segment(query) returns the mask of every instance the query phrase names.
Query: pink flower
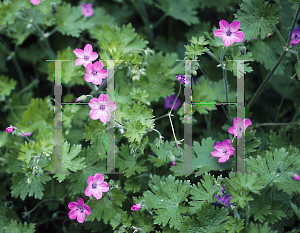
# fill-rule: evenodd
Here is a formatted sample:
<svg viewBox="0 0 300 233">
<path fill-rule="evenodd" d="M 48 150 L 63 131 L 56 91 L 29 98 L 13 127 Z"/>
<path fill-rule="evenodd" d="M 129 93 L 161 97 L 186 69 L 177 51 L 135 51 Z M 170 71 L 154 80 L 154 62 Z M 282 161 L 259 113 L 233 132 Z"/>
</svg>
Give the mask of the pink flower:
<svg viewBox="0 0 300 233">
<path fill-rule="evenodd" d="M 74 54 L 79 58 L 75 61 L 75 66 L 82 65 L 82 63 L 85 68 L 89 63 L 90 63 L 98 58 L 98 54 L 95 52 L 93 52 L 93 49 L 91 44 L 86 44 L 84 48 L 84 50 L 78 49 L 78 48 L 74 50 Z"/>
<path fill-rule="evenodd" d="M 88 196 L 92 196 L 92 195 L 97 199 L 101 199 L 102 197 L 102 192 L 106 192 L 109 190 L 109 186 L 107 182 L 104 182 L 104 177 L 102 174 L 98 173 L 97 172 L 94 176 L 90 176 L 87 181 L 88 185 L 88 186 L 85 191 L 85 195 Z"/>
<path fill-rule="evenodd" d="M 290 45 L 292 46 L 300 42 L 300 27 L 295 27 L 292 34 Z"/>
<path fill-rule="evenodd" d="M 175 160 L 172 165 L 175 166 Z"/>
<path fill-rule="evenodd" d="M 90 207 L 88 205 L 84 205 L 84 200 L 81 198 L 78 199 L 78 203 L 76 202 L 70 202 L 68 205 L 70 211 L 68 214 L 70 219 L 76 219 L 77 217 L 77 221 L 80 223 L 83 223 L 85 219 L 85 214 L 90 215 L 91 213 Z"/>
<path fill-rule="evenodd" d="M 27 136 L 31 136 L 33 132 L 27 132 L 29 133 L 24 133 L 24 135 L 22 134 L 17 135 L 23 137 L 25 136 L 23 135 Z"/>
<path fill-rule="evenodd" d="M 243 132 L 245 132 L 246 128 L 250 125 L 252 125 L 252 123 L 250 119 L 246 118 L 242 121 L 243 120 L 239 117 L 235 117 L 237 118 L 234 118 L 233 123 L 234 126 L 231 126 L 228 130 L 228 132 L 232 134 L 236 137 L 237 135 L 237 138 L 241 138 Z"/>
<path fill-rule="evenodd" d="M 140 210 L 141 209 L 141 205 L 140 204 L 136 204 L 131 207 L 131 208 L 133 211 Z"/>
<path fill-rule="evenodd" d="M 220 157 L 218 161 L 219 163 L 223 163 L 227 161 L 228 160 L 230 156 L 234 154 L 234 150 L 235 150 L 231 145 L 231 141 L 228 139 L 226 139 L 222 142 L 216 142 L 214 146 L 215 151 L 211 152 L 211 155 L 214 157 Z"/>
<path fill-rule="evenodd" d="M 181 82 L 179 83 L 183 83 L 184 85 L 185 81 L 185 76 L 183 75 L 180 75 L 178 76 L 175 77 Z"/>
<path fill-rule="evenodd" d="M 116 110 L 116 104 L 113 102 L 108 100 L 108 99 L 107 95 L 101 93 L 97 100 L 97 98 L 92 98 L 89 103 L 89 105 L 92 109 L 90 111 L 90 117 L 94 120 L 100 119 L 103 123 L 104 123 L 110 120 L 111 116 L 111 112 Z"/>
<path fill-rule="evenodd" d="M 174 95 L 168 96 L 165 98 L 165 108 L 172 108 L 172 107 L 177 96 L 177 94 L 172 94 Z M 179 100 L 178 97 L 174 106 L 173 110 L 176 110 L 181 104 L 180 98 Z"/>
<path fill-rule="evenodd" d="M 90 82 L 91 82 L 96 85 L 100 85 L 102 83 L 102 79 L 106 78 L 108 74 L 108 71 L 103 69 L 103 63 L 98 61 L 97 60 L 94 64 L 90 63 L 86 66 L 86 70 L 87 72 L 85 75 L 85 81 Z"/>
<path fill-rule="evenodd" d="M 89 17 L 93 15 L 94 13 L 92 6 L 92 3 L 90 3 L 87 5 L 84 3 L 81 4 L 82 8 L 82 12 L 81 12 L 84 16 L 85 17 Z"/>
<path fill-rule="evenodd" d="M 220 27 L 220 29 L 215 30 L 214 33 L 215 36 L 222 38 L 226 48 L 235 42 L 242 42 L 244 37 L 244 33 L 242 31 L 238 31 L 238 30 L 240 27 L 240 23 L 239 21 L 235 21 L 230 24 L 225 20 L 221 20 L 219 23 Z"/>
<path fill-rule="evenodd" d="M 293 179 L 298 180 L 300 181 L 300 176 L 296 174 L 295 173 Z"/>
<path fill-rule="evenodd" d="M 35 0 L 30 0 L 33 5 L 38 5 L 40 2 L 40 0 Z M 41 0 L 41 1 L 45 1 L 43 0 Z"/>
<path fill-rule="evenodd" d="M 6 128 L 6 133 L 10 133 L 13 132 L 14 128 L 11 126 Z"/>
</svg>

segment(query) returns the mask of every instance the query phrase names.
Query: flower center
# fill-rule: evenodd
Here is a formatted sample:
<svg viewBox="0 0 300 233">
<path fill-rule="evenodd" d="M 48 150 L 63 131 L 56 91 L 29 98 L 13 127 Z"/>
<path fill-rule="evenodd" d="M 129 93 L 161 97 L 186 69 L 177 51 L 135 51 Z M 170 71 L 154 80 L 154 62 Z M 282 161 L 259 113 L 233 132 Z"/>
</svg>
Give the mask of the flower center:
<svg viewBox="0 0 300 233">
<path fill-rule="evenodd" d="M 100 105 L 99 109 L 102 110 L 106 109 L 105 108 L 105 105 Z"/>
<path fill-rule="evenodd" d="M 89 59 L 89 56 L 86 56 L 85 54 L 84 59 L 86 61 L 90 60 Z"/>
<path fill-rule="evenodd" d="M 229 29 L 226 33 L 227 36 L 231 36 L 232 33 Z"/>
<path fill-rule="evenodd" d="M 169 100 L 169 105 L 173 105 L 174 101 L 173 100 Z"/>
<path fill-rule="evenodd" d="M 300 38 L 298 37 L 300 36 L 296 35 L 292 38 L 296 41 Z"/>
<path fill-rule="evenodd" d="M 226 150 L 222 152 L 225 154 L 227 154 L 227 150 Z"/>
<path fill-rule="evenodd" d="M 96 189 L 97 188 L 97 184 L 95 183 L 92 184 L 92 189 Z"/>
<path fill-rule="evenodd" d="M 84 211 L 83 207 L 81 205 L 79 206 L 78 207 L 81 213 L 85 212 Z"/>
<path fill-rule="evenodd" d="M 97 71 L 92 71 L 92 73 L 93 75 L 97 75 Z"/>
</svg>

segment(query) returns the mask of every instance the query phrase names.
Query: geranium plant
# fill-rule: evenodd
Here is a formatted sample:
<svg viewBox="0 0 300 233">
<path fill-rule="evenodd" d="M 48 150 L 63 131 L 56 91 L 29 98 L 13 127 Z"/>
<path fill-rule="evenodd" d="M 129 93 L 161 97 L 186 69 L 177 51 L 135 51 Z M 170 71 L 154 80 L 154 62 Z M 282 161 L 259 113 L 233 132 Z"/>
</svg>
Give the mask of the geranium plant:
<svg viewBox="0 0 300 233">
<path fill-rule="evenodd" d="M 0 232 L 56 232 L 60 233 L 93 232 L 135 233 L 140 232 L 208 232 L 222 233 L 271 232 L 286 232 L 295 233 L 300 231 L 300 165 L 299 92 L 300 88 L 299 23 L 300 5 L 298 1 L 234 0 L 221 1 L 201 0 L 141 0 L 121 1 L 3 0 L 0 4 L 0 124 L 2 128 L 0 135 L 1 186 L 0 219 Z"/>
</svg>

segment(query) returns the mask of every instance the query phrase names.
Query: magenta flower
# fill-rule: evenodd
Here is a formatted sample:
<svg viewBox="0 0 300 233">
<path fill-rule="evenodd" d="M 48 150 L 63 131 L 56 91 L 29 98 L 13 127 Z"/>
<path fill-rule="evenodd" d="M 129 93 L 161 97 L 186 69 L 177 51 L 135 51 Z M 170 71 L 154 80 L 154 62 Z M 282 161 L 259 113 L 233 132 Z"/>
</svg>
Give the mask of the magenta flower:
<svg viewBox="0 0 300 233">
<path fill-rule="evenodd" d="M 14 128 L 11 126 L 6 128 L 6 133 L 10 133 L 14 131 Z"/>
<path fill-rule="evenodd" d="M 295 27 L 292 34 L 290 45 L 292 46 L 300 42 L 300 27 Z"/>
<path fill-rule="evenodd" d="M 70 211 L 68 214 L 70 219 L 76 219 L 77 217 L 77 221 L 80 223 L 83 223 L 85 219 L 85 214 L 90 215 L 91 213 L 90 207 L 88 205 L 84 205 L 84 201 L 81 197 L 80 199 L 79 197 L 78 202 L 70 202 L 68 205 Z"/>
<path fill-rule="evenodd" d="M 100 85 L 102 83 L 102 79 L 106 78 L 108 74 L 108 71 L 103 69 L 103 63 L 98 61 L 97 60 L 94 64 L 90 63 L 86 66 L 86 70 L 87 72 L 85 75 L 85 81 L 90 82 L 91 82 L 96 85 Z"/>
<path fill-rule="evenodd" d="M 82 8 L 82 12 L 81 12 L 84 16 L 85 17 L 89 17 L 93 15 L 94 13 L 92 6 L 92 3 L 90 3 L 87 5 L 84 3 L 81 4 Z"/>
<path fill-rule="evenodd" d="M 141 205 L 140 204 L 136 204 L 131 207 L 131 208 L 133 211 L 140 210 L 141 209 Z"/>
<path fill-rule="evenodd" d="M 175 160 L 172 165 L 175 166 Z"/>
<path fill-rule="evenodd" d="M 211 152 L 211 155 L 214 157 L 220 157 L 218 161 L 219 163 L 223 163 L 227 161 L 232 154 L 233 156 L 235 148 L 234 150 L 233 146 L 232 148 L 231 141 L 228 139 L 226 139 L 222 142 L 216 142 L 214 146 L 215 151 Z"/>
<path fill-rule="evenodd" d="M 33 5 L 38 5 L 40 2 L 40 0 L 35 0 L 30 0 Z M 43 0 L 41 0 L 41 1 L 45 1 Z"/>
<path fill-rule="evenodd" d="M 221 20 L 219 23 L 220 27 L 221 28 L 214 31 L 214 35 L 223 39 L 223 41 L 226 48 L 235 42 L 242 42 L 244 37 L 244 33 L 242 31 L 238 31 L 238 30 L 240 27 L 240 23 L 239 21 L 235 21 L 230 24 L 225 20 Z"/>
<path fill-rule="evenodd" d="M 89 105 L 92 109 L 90 111 L 90 117 L 94 120 L 100 119 L 103 123 L 104 123 L 110 120 L 111 116 L 111 112 L 116 110 L 116 104 L 113 102 L 108 100 L 108 99 L 107 95 L 101 93 L 97 100 L 97 98 L 92 98 L 89 103 Z"/>
<path fill-rule="evenodd" d="M 84 50 L 76 48 L 74 51 L 74 53 L 78 58 L 75 62 L 75 66 L 82 65 L 82 63 L 85 68 L 89 63 L 90 63 L 98 58 L 98 54 L 95 52 L 93 52 L 93 49 L 91 44 L 86 44 L 84 48 Z"/>
<path fill-rule="evenodd" d="M 295 173 L 293 179 L 300 181 L 300 176 L 296 174 Z"/>
<path fill-rule="evenodd" d="M 177 94 L 172 94 L 174 95 L 168 96 L 165 98 L 165 108 L 172 108 L 174 102 L 177 96 Z M 181 105 L 181 101 L 178 99 L 177 99 L 175 104 L 173 110 L 175 110 Z"/>
<path fill-rule="evenodd" d="M 33 132 L 27 132 L 29 133 L 24 133 L 24 135 L 22 134 L 17 135 L 23 137 L 25 136 L 23 135 L 27 136 L 31 136 Z"/>
<path fill-rule="evenodd" d="M 185 83 L 185 76 L 183 75 L 179 75 L 175 77 L 180 81 L 180 83 L 186 84 Z"/>
<path fill-rule="evenodd" d="M 232 134 L 236 137 L 237 135 L 237 138 L 241 138 L 243 132 L 245 132 L 246 128 L 250 125 L 252 125 L 252 123 L 250 119 L 246 118 L 243 121 L 240 117 L 236 117 L 235 119 L 234 117 L 233 124 L 235 126 L 231 126 L 228 130 L 228 132 Z"/>
<path fill-rule="evenodd" d="M 92 195 L 97 199 L 101 199 L 102 197 L 102 192 L 106 192 L 109 190 L 109 186 L 107 182 L 104 182 L 104 177 L 102 174 L 98 173 L 97 172 L 94 176 L 90 176 L 87 181 L 88 185 L 88 186 L 85 191 L 85 195 L 88 196 L 92 196 Z"/>
</svg>

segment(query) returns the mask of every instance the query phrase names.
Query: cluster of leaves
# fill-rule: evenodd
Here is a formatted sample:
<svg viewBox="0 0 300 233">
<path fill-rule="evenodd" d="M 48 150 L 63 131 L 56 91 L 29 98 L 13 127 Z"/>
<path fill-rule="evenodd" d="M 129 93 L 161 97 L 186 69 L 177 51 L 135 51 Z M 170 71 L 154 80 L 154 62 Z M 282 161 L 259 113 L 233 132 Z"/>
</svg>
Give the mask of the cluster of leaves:
<svg viewBox="0 0 300 233">
<path fill-rule="evenodd" d="M 286 227 L 295 228 L 292 232 L 298 232 L 294 223 L 300 216 L 298 197 L 300 193 L 299 182 L 292 177 L 295 173 L 300 174 L 300 129 L 296 128 L 289 132 L 283 129 L 272 131 L 266 135 L 255 129 L 255 123 L 268 121 L 270 114 L 261 114 L 258 108 L 246 113 L 253 116 L 256 122 L 244 132 L 246 174 L 228 173 L 235 168 L 236 159 L 234 155 L 227 163 L 218 163 L 216 158 L 211 156 L 216 140 L 226 139 L 228 126 L 232 119 L 222 123 L 221 118 L 225 118 L 214 103 L 219 101 L 225 102 L 225 91 L 220 69 L 225 63 L 228 74 L 229 102 L 236 102 L 236 92 L 237 60 L 245 60 L 245 82 L 254 83 L 256 76 L 261 76 L 272 69 L 283 50 L 282 42 L 274 34 L 276 27 L 287 37 L 296 1 L 271 3 L 263 0 L 226 0 L 222 1 L 162 0 L 123 1 L 117 0 L 102 4 L 94 2 L 94 17 L 82 17 L 80 5 L 73 6 L 70 1 L 55 0 L 58 9 L 54 13 L 48 3 L 41 1 L 36 10 L 29 0 L 5 0 L 0 3 L 0 70 L 6 74 L 0 76 L 1 127 L 5 128 L 9 124 L 15 125 L 24 132 L 34 132 L 28 143 L 22 138 L 0 132 L 1 174 L 3 198 L 0 204 L 0 228 L 7 232 L 41 232 L 50 226 L 44 219 L 53 214 L 51 222 L 56 220 L 58 213 L 64 212 L 63 220 L 68 220 L 67 205 L 83 195 L 88 177 L 102 172 L 109 181 L 110 190 L 100 200 L 90 199 L 88 204 L 92 213 L 85 218 L 84 229 L 93 232 L 238 232 L 282 232 Z M 91 43 L 99 55 L 100 60 L 115 60 L 115 100 L 117 107 L 115 118 L 115 146 L 107 138 L 107 125 L 89 118 L 89 107 L 82 105 L 64 105 L 62 109 L 62 152 L 58 164 L 53 121 L 54 115 L 53 95 L 54 63 L 44 59 L 71 60 L 62 62 L 63 102 L 75 102 L 77 96 L 88 93 L 96 97 L 105 92 L 105 83 L 99 87 L 91 85 L 91 90 L 85 87 L 84 75 L 85 69 L 75 65 L 74 49 L 83 47 L 84 43 Z M 197 72 L 196 83 L 192 83 L 192 112 L 197 112 L 193 121 L 193 132 L 198 138 L 193 138 L 191 149 L 191 161 L 186 161 L 190 156 L 184 155 L 185 148 L 155 135 L 158 130 L 167 140 L 173 137 L 169 122 L 153 119 L 165 113 L 162 100 L 179 89 L 179 83 L 175 76 L 184 73 L 184 62 L 178 62 L 185 56 L 189 61 L 201 58 L 202 62 L 192 63 Z M 288 86 L 286 78 L 293 70 L 299 74 L 299 52 L 293 62 L 284 61 L 274 74 L 279 81 L 270 81 L 275 92 L 291 101 L 291 105 L 299 112 L 299 98 L 294 97 L 299 89 L 299 84 Z M 233 13 L 241 24 L 240 30 L 244 32 L 246 41 L 226 49 L 221 38 L 213 36 L 220 13 L 229 19 Z M 114 168 L 125 175 L 110 174 L 106 169 L 106 150 L 114 146 L 115 155 Z M 177 112 L 178 119 L 173 119 L 177 137 L 183 137 L 185 108 L 183 104 Z M 230 205 L 215 205 L 216 197 L 224 186 L 231 197 Z M 75 224 L 68 222 L 63 232 L 80 232 Z M 253 94 L 253 86 L 245 85 L 246 99 Z M 141 203 L 141 211 L 130 212 L 130 205 Z M 258 106 L 266 107 L 274 101 L 263 100 Z M 141 17 L 145 26 L 133 21 L 133 17 Z M 205 15 L 208 10 L 217 17 L 215 21 Z M 222 64 L 214 62 L 224 53 Z M 171 155 L 175 158 L 176 165 L 172 166 Z M 205 55 L 215 54 L 214 61 Z M 203 133 L 203 124 L 207 124 L 207 132 Z M 250 51 L 240 52 L 243 45 Z M 55 223 L 57 229 L 61 230 L 64 226 Z M 279 118 L 284 121 L 286 116 L 282 113 Z M 46 226 L 42 230 L 37 227 L 41 224 Z M 25 200 L 32 200 L 32 204 L 25 203 Z M 36 36 L 38 42 L 30 42 Z M 30 215 L 36 209 L 41 212 Z M 187 172 L 186 163 L 191 165 Z M 182 93 L 178 98 L 185 99 Z"/>
</svg>

